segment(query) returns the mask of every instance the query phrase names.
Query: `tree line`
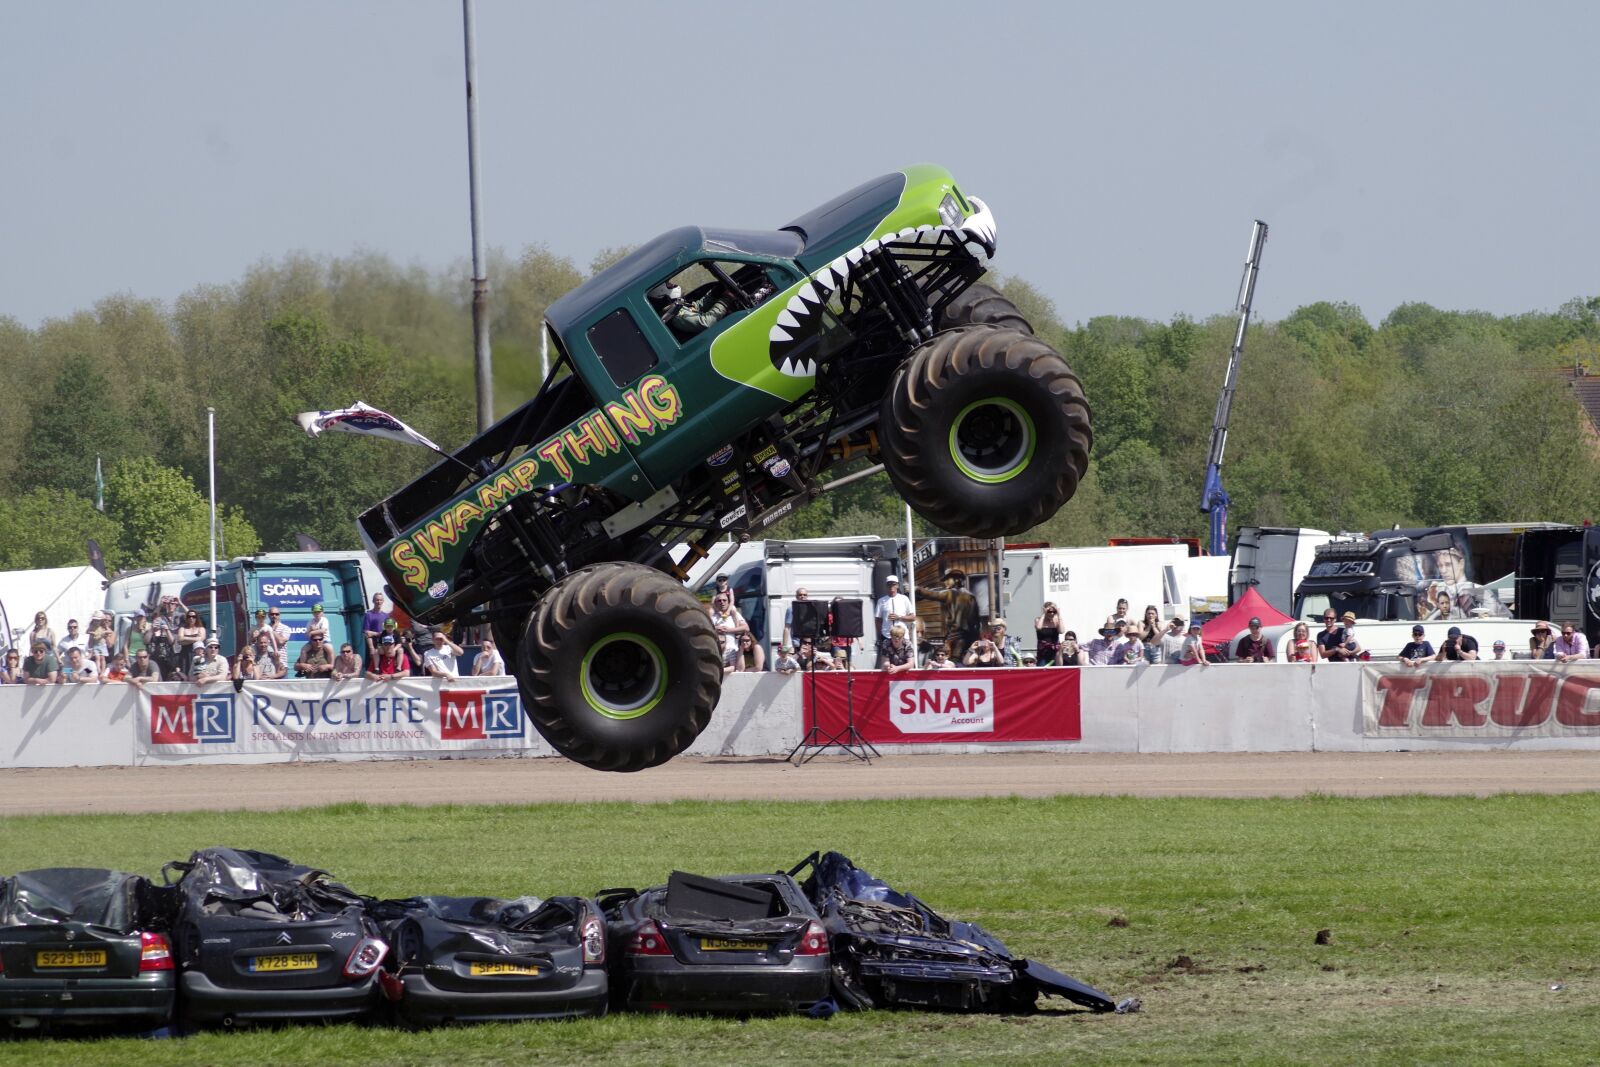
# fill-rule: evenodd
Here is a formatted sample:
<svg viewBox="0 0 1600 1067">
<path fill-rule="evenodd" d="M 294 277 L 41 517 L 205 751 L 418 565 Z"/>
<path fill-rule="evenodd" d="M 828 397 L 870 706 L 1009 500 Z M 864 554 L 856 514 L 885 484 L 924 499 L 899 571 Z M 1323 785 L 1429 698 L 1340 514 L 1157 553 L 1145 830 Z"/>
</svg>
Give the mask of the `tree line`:
<svg viewBox="0 0 1600 1067">
<path fill-rule="evenodd" d="M 234 284 L 199 286 L 170 304 L 120 295 L 34 329 L 0 316 L 0 365 L 9 371 L 0 409 L 0 569 L 80 564 L 93 537 L 114 569 L 206 555 L 207 407 L 216 409 L 220 516 L 227 555 L 293 548 L 301 532 L 330 549 L 358 547 L 354 516 L 428 467 L 434 456 L 393 442 L 337 434 L 309 440 L 292 420 L 296 412 L 364 400 L 404 419 L 447 449 L 474 435 L 469 286 L 465 269 L 446 274 L 367 254 L 342 257 L 293 256 L 257 265 Z M 1502 316 L 1402 304 L 1375 326 L 1353 305 L 1324 301 L 1250 328 L 1224 465 L 1233 527 L 1251 523 L 1355 530 L 1442 523 L 1600 517 L 1600 446 L 1568 383 L 1574 367 L 1600 370 L 1600 297 L 1570 300 L 1555 311 Z M 1206 520 L 1198 509 L 1215 402 L 1236 324 L 1232 314 L 1166 321 L 1106 316 L 1068 326 L 1047 298 L 1020 278 L 993 279 L 1081 376 L 1095 416 L 1094 462 L 1075 499 L 1027 538 L 1061 545 L 1096 544 L 1111 536 L 1204 535 Z M 587 268 L 537 247 L 491 260 L 496 415 L 524 402 L 538 387 L 540 326 L 547 305 L 623 252 L 606 249 Z M 829 494 L 775 528 L 773 537 L 904 533 L 903 508 L 881 474 Z M 97 490 L 96 458 L 106 474 Z"/>
</svg>

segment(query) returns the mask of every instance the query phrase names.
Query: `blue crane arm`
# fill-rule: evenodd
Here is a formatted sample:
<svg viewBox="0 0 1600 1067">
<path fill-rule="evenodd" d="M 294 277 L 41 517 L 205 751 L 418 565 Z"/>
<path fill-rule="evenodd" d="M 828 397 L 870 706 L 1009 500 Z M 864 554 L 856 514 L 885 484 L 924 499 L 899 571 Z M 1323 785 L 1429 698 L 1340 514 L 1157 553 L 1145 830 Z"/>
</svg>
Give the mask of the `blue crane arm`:
<svg viewBox="0 0 1600 1067">
<path fill-rule="evenodd" d="M 1236 332 L 1214 418 L 1205 479 L 1200 508 L 1210 516 L 1210 553 L 1217 555 L 1226 553 L 1226 531 L 1227 511 L 1230 500 L 1222 482 L 1222 468 L 1232 407 L 1262 252 L 1268 232 L 1267 223 L 1255 219 L 1237 303 L 1239 314 Z"/>
</svg>

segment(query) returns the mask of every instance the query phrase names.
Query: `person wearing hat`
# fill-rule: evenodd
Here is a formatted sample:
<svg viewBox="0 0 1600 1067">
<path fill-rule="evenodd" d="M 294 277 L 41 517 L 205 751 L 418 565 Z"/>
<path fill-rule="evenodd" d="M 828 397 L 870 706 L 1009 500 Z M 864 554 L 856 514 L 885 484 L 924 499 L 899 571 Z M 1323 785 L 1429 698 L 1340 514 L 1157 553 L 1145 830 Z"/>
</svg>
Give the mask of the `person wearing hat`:
<svg viewBox="0 0 1600 1067">
<path fill-rule="evenodd" d="M 977 599 L 965 588 L 966 573 L 958 568 L 951 568 L 943 573 L 944 588 L 936 590 L 917 589 L 918 599 L 932 600 L 940 604 L 945 637 L 951 659 L 964 662 L 964 651 L 978 638 L 979 632 Z"/>
<path fill-rule="evenodd" d="M 1117 665 L 1136 665 L 1145 663 L 1143 643 L 1139 635 L 1140 631 L 1138 622 L 1131 620 L 1124 620 L 1120 625 L 1121 638 L 1114 646 L 1110 663 Z"/>
<path fill-rule="evenodd" d="M 294 666 L 296 677 L 314 679 L 328 679 L 332 677 L 334 654 L 322 631 L 310 631 Z"/>
<path fill-rule="evenodd" d="M 1248 634 L 1239 641 L 1235 658 L 1239 662 L 1252 662 L 1259 663 L 1271 661 L 1275 658 L 1272 641 L 1263 634 L 1261 618 L 1253 617 L 1248 621 Z"/>
<path fill-rule="evenodd" d="M 1532 629 L 1529 644 L 1528 660 L 1554 659 L 1551 624 L 1546 621 L 1538 621 Z"/>
<path fill-rule="evenodd" d="M 1446 638 L 1435 657 L 1438 662 L 1453 661 L 1476 661 L 1479 657 L 1479 645 L 1475 638 L 1464 634 L 1459 626 L 1452 626 L 1448 629 Z"/>
<path fill-rule="evenodd" d="M 1108 622 L 1098 629 L 1098 636 L 1085 644 L 1082 649 L 1089 665 L 1108 665 L 1112 662 L 1117 641 L 1121 633 L 1121 626 Z"/>
<path fill-rule="evenodd" d="M 790 647 L 780 642 L 775 642 L 773 646 L 773 653 L 772 670 L 777 673 L 786 675 L 798 672 L 800 668 L 799 662 L 794 656 Z"/>
<path fill-rule="evenodd" d="M 1562 624 L 1562 634 L 1552 642 L 1553 658 L 1560 663 L 1568 663 L 1587 657 L 1589 649 L 1586 637 L 1582 632 L 1578 631 L 1573 623 L 1567 622 Z"/>
<path fill-rule="evenodd" d="M 368 662 L 365 677 L 370 680 L 390 682 L 408 677 L 410 666 L 403 646 L 394 628 L 386 626 L 385 632 L 378 638 L 378 654 Z M 393 623 L 392 617 L 388 622 Z"/>
<path fill-rule="evenodd" d="M 324 644 L 331 646 L 330 624 L 323 607 L 322 603 L 318 602 L 311 606 L 312 616 L 307 625 L 307 639 L 313 633 L 320 632 Z"/>
<path fill-rule="evenodd" d="M 874 611 L 878 635 L 876 667 L 882 670 L 886 664 L 886 650 L 890 642 L 894 626 L 901 623 L 908 633 L 914 625 L 916 617 L 911 599 L 900 591 L 897 575 L 891 574 L 885 579 L 886 593 L 877 599 Z"/>
<path fill-rule="evenodd" d="M 1419 668 L 1435 660 L 1436 650 L 1425 638 L 1425 628 L 1419 624 L 1412 626 L 1412 639 L 1401 649 L 1398 660 L 1408 667 Z"/>
<path fill-rule="evenodd" d="M 1333 662 L 1351 662 L 1359 660 L 1365 651 L 1355 637 L 1356 617 L 1352 611 L 1346 611 L 1340 618 L 1342 639 L 1332 648 L 1326 652 L 1325 658 Z"/>
<path fill-rule="evenodd" d="M 993 618 L 989 625 L 989 637 L 1001 654 L 1003 666 L 1014 667 L 1022 665 L 1021 645 L 1019 639 L 1009 634 L 1007 621 L 1002 618 Z"/>
<path fill-rule="evenodd" d="M 1493 660 L 1505 660 L 1507 657 L 1507 643 L 1502 639 L 1495 639 L 1492 646 Z"/>
<path fill-rule="evenodd" d="M 1185 619 L 1175 616 L 1167 624 L 1167 628 L 1162 632 L 1159 642 L 1159 663 L 1176 664 L 1180 662 L 1186 635 Z"/>
<path fill-rule="evenodd" d="M 216 636 L 212 635 L 206 640 L 203 651 L 195 667 L 193 681 L 198 684 L 203 684 L 227 680 L 229 670 L 227 660 L 219 654 L 220 642 Z"/>
<path fill-rule="evenodd" d="M 1177 662 L 1181 665 L 1190 666 L 1208 666 L 1210 662 L 1208 658 L 1202 634 L 1202 628 L 1199 623 L 1191 623 Z"/>
</svg>

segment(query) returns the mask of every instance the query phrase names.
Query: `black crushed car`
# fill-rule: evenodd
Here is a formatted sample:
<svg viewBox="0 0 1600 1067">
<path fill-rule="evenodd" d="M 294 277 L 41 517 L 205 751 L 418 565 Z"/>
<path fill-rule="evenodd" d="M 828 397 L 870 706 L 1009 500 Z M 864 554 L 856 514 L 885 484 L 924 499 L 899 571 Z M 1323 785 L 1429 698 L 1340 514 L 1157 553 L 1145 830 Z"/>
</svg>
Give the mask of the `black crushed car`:
<svg viewBox="0 0 1600 1067">
<path fill-rule="evenodd" d="M 751 1013 L 785 1012 L 805 1009 L 829 996 L 829 939 L 815 910 L 792 878 L 783 873 L 728 876 L 714 879 L 674 871 L 667 885 L 644 890 L 610 889 L 596 895 L 606 916 L 611 946 L 613 999 L 618 1004 L 634 1010 Z"/>
<path fill-rule="evenodd" d="M 576 897 L 501 899 L 481 897 L 424 896 L 376 902 L 369 909 L 391 949 L 383 985 L 401 1022 L 417 1027 L 455 1022 L 601 1016 L 608 1010 L 609 991 L 606 964 L 606 928 L 599 906 L 592 900 Z"/>
<path fill-rule="evenodd" d="M 1035 961 L 1015 958 L 1002 942 L 975 924 L 946 919 L 912 895 L 896 891 L 837 852 L 814 853 L 790 871 L 791 876 L 812 868 L 802 887 L 822 918 L 832 949 L 832 976 L 835 999 L 852 1008 L 908 1007 L 971 1011 L 1030 1012 L 1039 996 L 1058 996 L 1097 1012 L 1137 1010 L 1138 1002 L 1130 999 L 1118 1004 L 1107 994 Z"/>
<path fill-rule="evenodd" d="M 173 1014 L 175 995 L 173 960 L 167 933 L 171 920 L 173 893 L 137 875 L 97 868 L 52 868 L 20 872 L 0 879 L 0 1018 L 17 1030 L 64 1023 L 155 1029 L 167 1024 Z"/>
<path fill-rule="evenodd" d="M 333 1020 L 359 1018 L 373 1012 L 382 1002 L 379 969 L 388 948 L 365 908 L 365 900 L 324 872 L 268 853 L 220 847 L 196 851 L 188 862 L 169 864 L 166 872 L 178 871 L 179 910 L 174 929 L 183 1022 L 194 1027 L 265 1020 Z"/>
</svg>

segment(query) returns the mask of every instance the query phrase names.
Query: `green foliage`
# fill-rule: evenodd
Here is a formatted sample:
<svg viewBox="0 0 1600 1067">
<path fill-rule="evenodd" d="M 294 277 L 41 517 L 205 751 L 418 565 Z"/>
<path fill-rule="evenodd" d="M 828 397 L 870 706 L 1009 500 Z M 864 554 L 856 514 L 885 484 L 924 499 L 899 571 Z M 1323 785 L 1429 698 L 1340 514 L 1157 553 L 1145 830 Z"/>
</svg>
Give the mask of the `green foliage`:
<svg viewBox="0 0 1600 1067">
<path fill-rule="evenodd" d="M 155 566 L 170 560 L 207 558 L 209 551 L 209 508 L 207 498 L 182 471 L 162 466 L 149 456 L 118 460 L 106 477 L 107 516 L 117 525 L 117 565 L 126 568 Z M 219 558 L 253 554 L 260 550 L 260 539 L 239 508 L 219 504 L 218 520 L 220 531 Z"/>
<path fill-rule="evenodd" d="M 25 492 L 0 495 L 0 571 L 88 565 L 87 541 L 93 537 L 105 553 L 108 569 L 121 563 L 117 522 L 95 509 L 92 500 L 72 492 L 37 487 Z"/>
</svg>

